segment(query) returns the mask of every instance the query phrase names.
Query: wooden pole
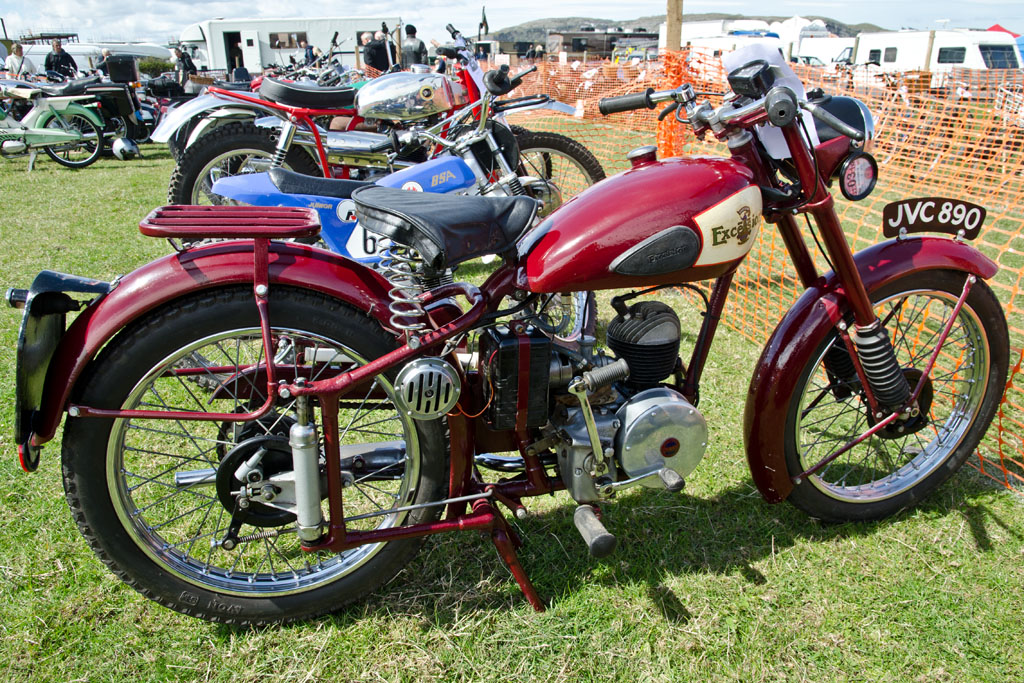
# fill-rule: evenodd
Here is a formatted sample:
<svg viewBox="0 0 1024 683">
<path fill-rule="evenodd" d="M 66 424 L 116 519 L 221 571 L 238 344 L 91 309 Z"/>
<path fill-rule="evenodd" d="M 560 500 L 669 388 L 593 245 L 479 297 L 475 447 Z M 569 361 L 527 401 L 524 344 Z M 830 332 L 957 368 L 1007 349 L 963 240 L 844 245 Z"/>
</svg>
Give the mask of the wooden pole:
<svg viewBox="0 0 1024 683">
<path fill-rule="evenodd" d="M 666 48 L 670 51 L 678 51 L 681 47 L 681 40 L 683 0 L 667 0 L 666 23 Z"/>
</svg>

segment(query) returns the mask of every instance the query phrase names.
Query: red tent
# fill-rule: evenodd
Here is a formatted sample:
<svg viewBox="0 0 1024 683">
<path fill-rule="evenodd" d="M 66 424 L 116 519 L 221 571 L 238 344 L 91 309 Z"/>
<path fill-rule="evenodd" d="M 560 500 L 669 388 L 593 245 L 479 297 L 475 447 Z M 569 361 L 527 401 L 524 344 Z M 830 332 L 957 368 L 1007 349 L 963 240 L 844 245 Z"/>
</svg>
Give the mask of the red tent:
<svg viewBox="0 0 1024 683">
<path fill-rule="evenodd" d="M 1005 28 L 998 24 L 995 24 L 987 29 L 989 31 L 998 31 L 1007 33 L 1016 38 L 1020 37 L 1020 34 L 1015 33 Z"/>
</svg>

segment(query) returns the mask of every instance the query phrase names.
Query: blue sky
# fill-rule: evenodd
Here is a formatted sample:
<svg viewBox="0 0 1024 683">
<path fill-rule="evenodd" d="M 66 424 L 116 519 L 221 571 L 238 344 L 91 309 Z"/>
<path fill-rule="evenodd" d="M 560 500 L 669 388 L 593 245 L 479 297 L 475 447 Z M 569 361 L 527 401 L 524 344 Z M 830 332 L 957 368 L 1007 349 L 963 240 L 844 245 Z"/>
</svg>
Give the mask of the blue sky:
<svg viewBox="0 0 1024 683">
<path fill-rule="evenodd" d="M 401 16 L 406 23 L 416 24 L 421 38 L 444 38 L 443 26 L 450 21 L 468 34 L 475 34 L 483 3 L 458 0 L 381 0 L 357 3 L 332 0 L 307 0 L 301 3 L 283 3 L 278 0 L 149 0 L 144 3 L 133 0 L 4 0 L 0 8 L 10 38 L 29 30 L 37 31 L 62 28 L 78 32 L 82 39 L 146 39 L 164 43 L 190 23 L 214 17 L 351 16 Z M 769 4 L 771 15 L 825 15 L 848 23 L 871 22 L 888 29 L 911 27 L 923 29 L 943 27 L 937 20 L 948 19 L 948 26 L 982 28 L 997 22 L 1019 33 L 1024 33 L 1024 0 L 934 0 L 928 3 L 884 0 L 777 0 Z M 543 17 L 582 16 L 621 20 L 665 12 L 665 1 L 560 0 L 556 2 L 536 0 L 508 0 L 487 4 L 487 17 L 492 30 Z M 718 12 L 750 15 L 766 12 L 766 3 L 747 0 L 684 0 L 684 13 Z"/>
</svg>

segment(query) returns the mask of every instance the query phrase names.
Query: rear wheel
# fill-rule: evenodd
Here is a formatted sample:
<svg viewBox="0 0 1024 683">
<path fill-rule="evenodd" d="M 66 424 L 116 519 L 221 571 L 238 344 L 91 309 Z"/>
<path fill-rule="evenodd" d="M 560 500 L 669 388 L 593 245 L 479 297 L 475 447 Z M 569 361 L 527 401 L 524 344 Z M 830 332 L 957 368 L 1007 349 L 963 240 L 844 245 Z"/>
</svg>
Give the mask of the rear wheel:
<svg viewBox="0 0 1024 683">
<path fill-rule="evenodd" d="M 296 418 L 294 401 L 279 399 L 268 416 L 249 422 L 187 420 L 69 419 L 62 443 L 66 495 L 79 527 L 95 552 L 120 578 L 150 599 L 192 616 L 229 623 L 286 622 L 325 613 L 364 596 L 393 577 L 411 560 L 422 538 L 359 546 L 339 553 L 301 550 L 292 512 L 247 491 L 275 493 L 292 469 L 288 433 Z M 195 295 L 162 308 L 113 341 L 94 363 L 76 400 L 86 405 L 111 408 L 237 413 L 254 410 L 265 401 L 264 356 L 256 310 L 249 287 Z M 441 421 L 416 422 L 396 409 L 390 378 L 383 376 L 342 399 L 338 417 L 346 484 L 343 494 L 347 529 L 364 531 L 436 520 L 440 507 L 394 510 L 440 499 L 444 488 L 445 445 Z M 271 293 L 275 363 L 284 378 L 323 379 L 376 357 L 395 346 L 394 338 L 360 312 L 322 296 L 297 290 L 275 289 Z M 255 457 L 259 474 L 252 478 L 239 468 Z M 237 546 L 222 545 L 233 523 Z"/>
<path fill-rule="evenodd" d="M 976 449 L 998 408 L 1008 370 L 1008 331 L 1002 308 L 989 287 L 979 278 L 959 312 L 937 362 L 917 401 L 922 415 L 891 425 L 843 454 L 815 474 L 805 477 L 794 489 L 788 500 L 814 517 L 830 521 L 866 520 L 885 517 L 913 505 L 954 473 Z M 843 342 L 833 333 L 825 339 L 800 374 L 790 401 L 786 424 L 786 458 L 790 477 L 796 477 L 859 436 L 874 423 Z M 872 294 L 876 313 L 886 326 L 901 367 L 912 388 L 916 386 L 961 293 L 966 275 L 960 272 L 932 270 L 908 275 Z"/>
<path fill-rule="evenodd" d="M 260 128 L 249 122 L 237 122 L 216 129 L 203 136 L 183 152 L 171 177 L 168 193 L 168 201 L 172 204 L 225 204 L 224 198 L 214 193 L 211 187 L 219 178 L 243 174 L 264 172 L 270 169 L 277 141 L 269 130 Z M 284 167 L 295 172 L 311 175 L 320 175 L 320 168 L 309 154 L 299 146 L 293 144 L 285 158 Z"/>
<path fill-rule="evenodd" d="M 81 140 L 47 146 L 44 148 L 47 155 L 57 163 L 70 168 L 82 168 L 90 165 L 96 161 L 102 153 L 104 141 L 102 131 L 88 118 L 82 114 L 70 113 L 65 112 L 62 117 L 71 129 L 78 131 L 81 136 Z M 56 117 L 49 120 L 46 124 L 46 128 L 64 129 L 60 121 Z"/>
</svg>

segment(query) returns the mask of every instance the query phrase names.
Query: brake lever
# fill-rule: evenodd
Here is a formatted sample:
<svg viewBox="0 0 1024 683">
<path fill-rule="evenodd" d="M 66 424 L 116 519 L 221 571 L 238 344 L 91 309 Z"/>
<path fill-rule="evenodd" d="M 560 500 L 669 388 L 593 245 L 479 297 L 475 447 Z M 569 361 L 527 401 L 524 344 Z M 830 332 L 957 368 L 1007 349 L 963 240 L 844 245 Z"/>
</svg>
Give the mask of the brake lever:
<svg viewBox="0 0 1024 683">
<path fill-rule="evenodd" d="M 668 116 L 679 108 L 679 102 L 673 102 L 668 106 L 660 112 L 657 118 L 659 122 L 664 120 Z"/>
</svg>

